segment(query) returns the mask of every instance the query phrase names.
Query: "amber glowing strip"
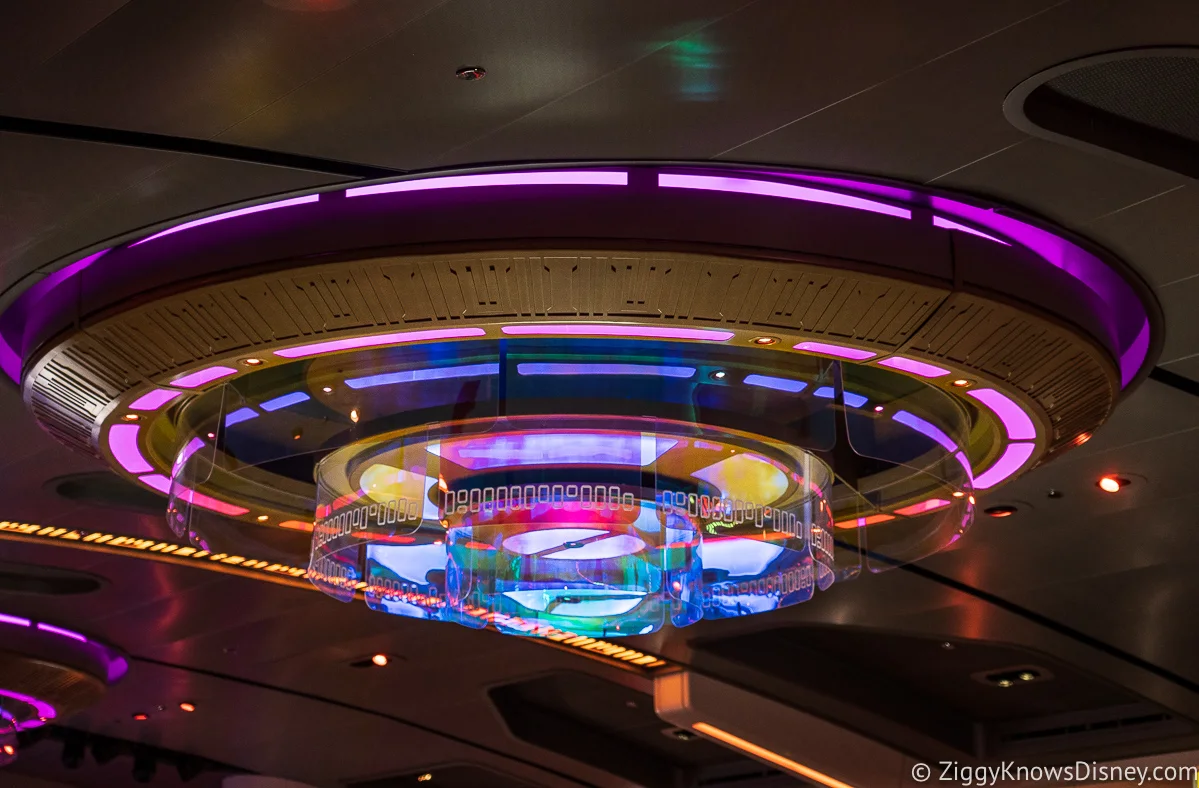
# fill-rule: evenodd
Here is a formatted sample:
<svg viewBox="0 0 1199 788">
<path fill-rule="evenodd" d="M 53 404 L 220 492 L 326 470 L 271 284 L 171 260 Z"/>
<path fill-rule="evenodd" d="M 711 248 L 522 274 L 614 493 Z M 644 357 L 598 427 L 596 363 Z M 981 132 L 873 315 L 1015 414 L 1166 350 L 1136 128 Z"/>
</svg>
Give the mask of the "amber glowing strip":
<svg viewBox="0 0 1199 788">
<path fill-rule="evenodd" d="M 318 590 L 308 580 L 309 574 L 307 569 L 224 553 L 215 553 L 188 546 L 150 539 L 59 527 L 6 521 L 0 521 L 0 538 L 8 537 L 26 541 L 63 541 L 69 546 L 119 554 L 133 554 L 175 564 L 216 570 L 249 578 L 264 580 L 312 591 Z M 622 666 L 634 666 L 643 670 L 652 670 L 668 666 L 668 662 L 658 656 L 602 640 L 581 636 L 546 625 L 476 608 L 469 614 L 493 624 L 499 622 L 537 638 L 536 642 L 587 653 Z M 367 588 L 368 583 L 360 582 L 354 586 L 360 597 Z"/>
<path fill-rule="evenodd" d="M 751 756 L 768 762 L 810 780 L 832 788 L 854 788 L 848 784 L 816 770 L 785 757 L 767 749 L 703 722 L 697 722 L 692 725 L 693 729 L 709 737 L 742 751 Z"/>
</svg>

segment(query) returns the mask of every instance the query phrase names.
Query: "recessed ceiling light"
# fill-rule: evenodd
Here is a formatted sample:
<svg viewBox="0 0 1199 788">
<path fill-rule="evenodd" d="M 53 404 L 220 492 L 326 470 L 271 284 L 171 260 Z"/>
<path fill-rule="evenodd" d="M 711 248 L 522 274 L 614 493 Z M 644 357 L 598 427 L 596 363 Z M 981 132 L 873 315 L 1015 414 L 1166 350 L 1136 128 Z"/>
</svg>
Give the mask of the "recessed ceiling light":
<svg viewBox="0 0 1199 788">
<path fill-rule="evenodd" d="M 1100 478 L 1097 483 L 1098 487 L 1105 492 L 1110 493 L 1116 493 L 1120 492 L 1122 488 L 1130 484 L 1128 479 L 1113 475 L 1108 475 Z"/>
<path fill-rule="evenodd" d="M 353 423 L 358 423 L 360 418 L 359 413 L 357 409 L 352 409 L 350 412 L 350 418 Z"/>
<path fill-rule="evenodd" d="M 179 707 L 182 711 L 190 713 L 196 711 L 196 706 L 189 702 L 183 702 L 179 704 Z"/>
<path fill-rule="evenodd" d="M 269 519 L 269 515 L 263 514 L 264 515 L 260 515 L 256 518 L 258 522 L 265 522 Z"/>
<path fill-rule="evenodd" d="M 968 387 L 973 384 L 971 380 L 965 379 L 957 379 L 952 382 L 952 386 L 960 388 Z"/>
<path fill-rule="evenodd" d="M 991 517 L 1000 518 L 1012 516 L 1018 511 L 1017 507 L 1009 505 L 999 505 L 986 508 L 983 512 Z"/>
<path fill-rule="evenodd" d="M 767 336 L 759 336 L 751 340 L 754 345 L 766 346 L 775 344 L 779 341 L 777 337 Z"/>
<path fill-rule="evenodd" d="M 140 418 L 139 414 L 126 414 L 122 417 L 124 421 L 129 422 L 137 422 Z"/>
<path fill-rule="evenodd" d="M 878 413 L 882 413 L 885 409 L 883 405 L 876 405 L 873 410 Z"/>
<path fill-rule="evenodd" d="M 262 359 L 258 358 L 250 357 L 252 358 L 246 358 L 241 361 L 242 365 L 253 367 L 262 365 L 264 363 Z"/>
<path fill-rule="evenodd" d="M 321 389 L 325 393 L 331 393 L 333 390 L 333 388 L 329 386 L 326 386 Z"/>
<path fill-rule="evenodd" d="M 722 380 L 727 376 L 727 372 L 723 370 L 717 370 L 710 373 L 709 376 L 711 379 L 718 380 Z"/>
<path fill-rule="evenodd" d="M 375 666 L 382 667 L 389 665 L 389 659 L 387 655 L 380 653 L 371 656 L 371 661 Z"/>
</svg>

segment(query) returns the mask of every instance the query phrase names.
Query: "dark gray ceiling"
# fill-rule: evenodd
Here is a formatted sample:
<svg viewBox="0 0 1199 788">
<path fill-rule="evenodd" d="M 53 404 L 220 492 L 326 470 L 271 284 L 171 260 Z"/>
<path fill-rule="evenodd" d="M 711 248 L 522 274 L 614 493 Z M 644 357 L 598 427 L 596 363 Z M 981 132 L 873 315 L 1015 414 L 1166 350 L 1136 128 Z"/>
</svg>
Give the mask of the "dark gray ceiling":
<svg viewBox="0 0 1199 788">
<path fill-rule="evenodd" d="M 1164 367 L 1199 380 L 1199 324 L 1191 310 L 1199 298 L 1199 189 L 1185 177 L 1029 138 L 1006 122 L 1001 107 L 1008 90 L 1039 70 L 1084 55 L 1132 46 L 1199 45 L 1199 17 L 1190 0 L 1016 0 L 994 3 L 940 0 L 356 0 L 51 0 L 0 5 L 0 114 L 182 136 L 404 169 L 512 160 L 621 157 L 769 162 L 870 173 L 986 195 L 1041 213 L 1121 255 L 1154 286 L 1166 313 Z M 383 617 L 310 594 L 132 560 L 0 543 L 0 558 L 79 566 L 114 579 L 112 588 L 73 602 L 0 596 L 4 612 L 36 612 L 179 668 L 148 663 L 81 725 L 130 734 L 129 710 L 169 695 L 203 695 L 212 713 L 147 727 L 162 743 L 240 765 L 320 781 L 363 778 L 460 758 L 553 785 L 570 783 L 536 769 L 541 765 L 594 785 L 621 784 L 597 769 L 521 744 L 507 734 L 482 692 L 491 683 L 561 668 L 606 673 L 607 667 L 513 640 Z M 1199 445 L 1199 399 L 1147 380 L 1087 446 L 999 491 L 984 503 L 1015 502 L 1022 510 L 1011 519 L 982 519 L 959 547 L 923 565 L 982 594 L 971 594 L 908 571 L 863 578 L 777 619 L 876 626 L 938 636 L 1011 640 L 1047 651 L 1199 719 L 1199 637 L 1188 621 L 1199 599 L 1199 549 L 1192 462 Z M 213 206 L 335 181 L 333 176 L 185 155 L 0 132 L 0 289 L 112 235 Z M 69 504 L 42 489 L 50 477 L 99 468 L 38 434 L 12 390 L 0 392 L 0 518 L 166 535 L 158 518 Z M 347 671 L 340 662 L 375 649 L 401 652 L 413 681 Z M 508 753 L 506 757 L 293 693 L 308 693 L 405 719 Z M 1104 497 L 1093 483 L 1105 471 L 1138 477 L 1125 495 Z M 709 625 L 653 644 L 686 660 L 684 636 L 715 634 Z M 331 731 L 346 745 L 335 756 L 307 749 Z M 485 66 L 486 80 L 456 81 L 455 68 Z M 729 678 L 751 684 L 758 678 L 746 671 Z"/>
</svg>

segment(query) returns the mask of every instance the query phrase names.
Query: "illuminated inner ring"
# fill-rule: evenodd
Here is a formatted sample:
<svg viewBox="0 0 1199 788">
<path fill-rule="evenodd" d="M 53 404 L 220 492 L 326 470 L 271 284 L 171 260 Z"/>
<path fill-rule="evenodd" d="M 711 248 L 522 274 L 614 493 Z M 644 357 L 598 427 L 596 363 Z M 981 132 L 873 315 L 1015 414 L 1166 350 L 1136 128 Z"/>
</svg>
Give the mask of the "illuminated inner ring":
<svg viewBox="0 0 1199 788">
<path fill-rule="evenodd" d="M 24 730 L 41 726 L 55 719 L 57 715 L 55 708 L 50 704 L 31 696 L 10 690 L 0 688 L 0 698 L 6 698 L 25 705 L 33 711 L 32 716 L 14 714 L 7 718 L 16 723 L 17 730 Z"/>
</svg>

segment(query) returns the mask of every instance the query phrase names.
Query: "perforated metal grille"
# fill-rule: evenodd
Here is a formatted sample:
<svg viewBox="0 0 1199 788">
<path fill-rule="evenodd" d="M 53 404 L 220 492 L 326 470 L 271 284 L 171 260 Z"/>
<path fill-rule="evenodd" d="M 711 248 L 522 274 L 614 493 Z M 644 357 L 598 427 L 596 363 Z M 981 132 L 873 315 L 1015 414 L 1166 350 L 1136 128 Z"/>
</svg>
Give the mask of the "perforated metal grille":
<svg viewBox="0 0 1199 788">
<path fill-rule="evenodd" d="M 1199 143 L 1199 58 L 1172 56 L 1150 56 L 1114 60 L 1089 66 L 1065 73 L 1047 82 L 1046 87 L 1062 95 L 1119 117 Z"/>
</svg>

